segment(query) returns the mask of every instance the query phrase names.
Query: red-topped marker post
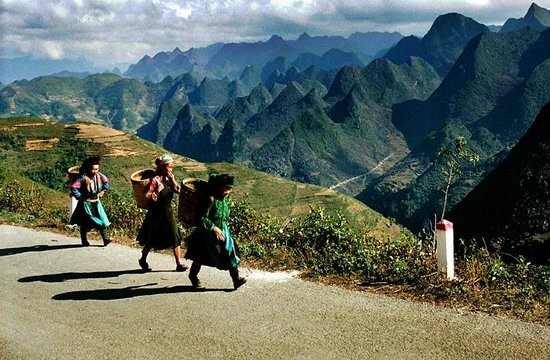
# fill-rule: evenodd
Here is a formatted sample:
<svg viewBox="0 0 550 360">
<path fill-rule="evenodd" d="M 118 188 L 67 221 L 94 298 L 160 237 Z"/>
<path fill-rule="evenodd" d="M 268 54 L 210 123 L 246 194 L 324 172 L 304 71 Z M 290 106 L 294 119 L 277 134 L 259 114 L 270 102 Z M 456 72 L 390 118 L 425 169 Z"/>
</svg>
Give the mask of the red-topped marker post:
<svg viewBox="0 0 550 360">
<path fill-rule="evenodd" d="M 454 279 L 454 242 L 453 223 L 446 220 L 442 220 L 436 224 L 436 254 L 438 270 L 443 271 L 448 281 Z"/>
</svg>

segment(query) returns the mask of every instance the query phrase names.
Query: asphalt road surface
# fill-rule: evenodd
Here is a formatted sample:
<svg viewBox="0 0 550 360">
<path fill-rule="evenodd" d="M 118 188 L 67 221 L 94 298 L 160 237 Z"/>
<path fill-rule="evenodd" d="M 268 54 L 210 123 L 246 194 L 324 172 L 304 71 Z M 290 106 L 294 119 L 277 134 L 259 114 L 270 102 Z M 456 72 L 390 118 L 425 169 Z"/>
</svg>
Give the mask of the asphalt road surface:
<svg viewBox="0 0 550 360">
<path fill-rule="evenodd" d="M 250 281 L 234 292 L 228 272 L 204 267 L 199 276 L 207 290 L 199 292 L 193 291 L 186 273 L 175 272 L 173 257 L 151 252 L 148 262 L 154 271 L 149 273 L 138 272 L 139 249 L 113 243 L 105 247 L 94 241 L 90 247 L 79 247 L 79 238 L 0 224 L 0 359 L 323 359 L 550 359 L 550 327 L 477 314 L 466 313 L 393 299 L 383 296 L 354 292 L 302 281 L 291 273 L 270 273 L 247 269 L 240 270 Z"/>
</svg>

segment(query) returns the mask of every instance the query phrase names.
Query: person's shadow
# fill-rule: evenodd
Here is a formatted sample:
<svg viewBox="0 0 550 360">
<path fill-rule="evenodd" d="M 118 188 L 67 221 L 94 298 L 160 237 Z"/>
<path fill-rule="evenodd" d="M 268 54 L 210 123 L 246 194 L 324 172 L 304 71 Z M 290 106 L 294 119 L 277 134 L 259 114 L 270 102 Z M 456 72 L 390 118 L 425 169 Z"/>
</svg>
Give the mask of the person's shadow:
<svg viewBox="0 0 550 360">
<path fill-rule="evenodd" d="M 80 244 L 64 244 L 62 245 L 36 245 L 23 247 L 9 248 L 4 248 L 0 249 L 0 256 L 4 256 L 13 255 L 30 252 L 39 252 L 53 250 L 57 250 L 75 248 L 80 248 L 84 247 Z"/>
<path fill-rule="evenodd" d="M 64 273 L 52 274 L 37 275 L 25 277 L 18 279 L 18 282 L 39 282 L 37 281 L 54 283 L 57 282 L 63 282 L 67 280 L 83 279 L 106 278 L 111 278 L 116 277 L 127 274 L 138 274 L 145 273 L 140 269 L 134 269 L 132 270 L 106 271 L 86 272 L 68 272 Z"/>
<path fill-rule="evenodd" d="M 57 300 L 73 300 L 77 301 L 88 300 L 115 300 L 126 299 L 141 296 L 146 296 L 162 294 L 169 294 L 185 292 L 200 292 L 219 291 L 230 292 L 234 289 L 206 289 L 196 290 L 190 285 L 184 285 L 156 288 L 148 288 L 147 286 L 157 285 L 157 283 L 149 283 L 143 285 L 131 286 L 123 288 L 86 290 L 74 291 L 62 293 L 52 296 L 52 299 Z"/>
</svg>

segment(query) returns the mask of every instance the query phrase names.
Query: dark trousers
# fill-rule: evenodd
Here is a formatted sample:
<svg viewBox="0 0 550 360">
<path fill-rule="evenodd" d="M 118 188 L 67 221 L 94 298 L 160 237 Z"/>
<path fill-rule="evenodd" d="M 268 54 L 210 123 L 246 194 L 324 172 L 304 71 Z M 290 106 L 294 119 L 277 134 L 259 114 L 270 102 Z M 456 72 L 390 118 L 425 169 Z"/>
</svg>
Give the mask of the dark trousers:
<svg viewBox="0 0 550 360">
<path fill-rule="evenodd" d="M 194 260 L 189 271 L 189 277 L 193 279 L 198 279 L 198 274 L 200 271 L 202 265 L 198 262 Z M 229 268 L 229 272 L 231 277 L 233 281 L 234 282 L 238 281 L 239 277 L 239 272 L 238 267 L 234 267 L 230 269 Z"/>
</svg>

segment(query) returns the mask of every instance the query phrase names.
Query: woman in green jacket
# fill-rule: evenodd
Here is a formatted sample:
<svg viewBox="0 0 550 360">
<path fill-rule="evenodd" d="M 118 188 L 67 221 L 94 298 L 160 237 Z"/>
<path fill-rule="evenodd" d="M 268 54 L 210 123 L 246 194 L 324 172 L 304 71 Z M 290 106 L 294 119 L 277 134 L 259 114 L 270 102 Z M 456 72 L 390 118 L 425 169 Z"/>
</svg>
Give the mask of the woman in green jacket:
<svg viewBox="0 0 550 360">
<path fill-rule="evenodd" d="M 235 242 L 231 235 L 228 225 L 230 211 L 228 198 L 231 194 L 234 186 L 234 177 L 227 174 L 214 175 L 209 176 L 208 185 L 209 191 L 208 204 L 204 205 L 205 210 L 202 217 L 199 225 L 189 237 L 187 241 L 187 251 L 185 257 L 193 261 L 189 274 L 189 278 L 194 288 L 200 290 L 203 286 L 198 278 L 198 274 L 202 265 L 215 267 L 221 270 L 228 270 L 233 282 L 234 290 L 246 283 L 246 279 L 239 276 L 238 266 L 240 262 L 239 252 Z"/>
</svg>

